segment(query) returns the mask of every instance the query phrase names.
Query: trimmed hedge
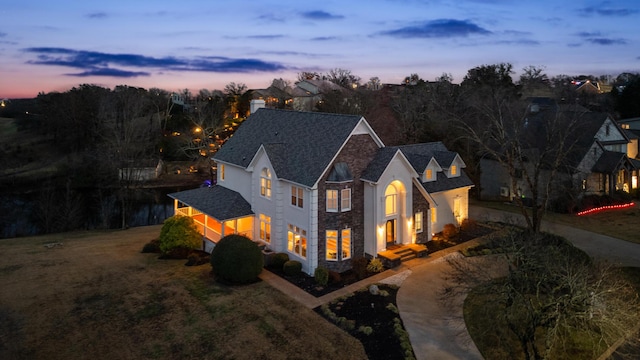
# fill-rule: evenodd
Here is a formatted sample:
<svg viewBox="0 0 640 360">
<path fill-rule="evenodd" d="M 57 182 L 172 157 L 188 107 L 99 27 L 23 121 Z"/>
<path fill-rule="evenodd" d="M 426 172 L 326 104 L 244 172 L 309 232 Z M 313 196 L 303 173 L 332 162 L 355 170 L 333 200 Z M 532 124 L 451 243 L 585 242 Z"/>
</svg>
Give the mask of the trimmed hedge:
<svg viewBox="0 0 640 360">
<path fill-rule="evenodd" d="M 326 268 L 320 266 L 315 269 L 314 276 L 315 280 L 318 284 L 322 286 L 326 286 L 328 284 L 329 278 L 329 270 Z"/>
<path fill-rule="evenodd" d="M 273 268 L 282 269 L 285 263 L 290 259 L 288 254 L 286 253 L 276 253 L 273 257 L 271 261 L 271 265 Z"/>
<path fill-rule="evenodd" d="M 202 236 L 199 232 L 192 218 L 185 216 L 172 216 L 164 221 L 159 238 L 159 247 L 163 254 L 167 254 L 176 249 L 196 249 L 200 247 L 202 243 Z"/>
<path fill-rule="evenodd" d="M 253 282 L 257 279 L 263 268 L 264 260 L 262 253 L 258 245 L 245 236 L 235 234 L 223 237 L 216 245 L 211 253 L 210 262 L 212 267 L 212 271 L 219 281 L 236 284 L 241 284 Z"/>
<path fill-rule="evenodd" d="M 286 262 L 285 262 L 283 266 L 283 271 L 286 275 L 293 276 L 299 276 L 302 270 L 302 264 L 298 261 L 294 260 L 290 260 Z"/>
</svg>

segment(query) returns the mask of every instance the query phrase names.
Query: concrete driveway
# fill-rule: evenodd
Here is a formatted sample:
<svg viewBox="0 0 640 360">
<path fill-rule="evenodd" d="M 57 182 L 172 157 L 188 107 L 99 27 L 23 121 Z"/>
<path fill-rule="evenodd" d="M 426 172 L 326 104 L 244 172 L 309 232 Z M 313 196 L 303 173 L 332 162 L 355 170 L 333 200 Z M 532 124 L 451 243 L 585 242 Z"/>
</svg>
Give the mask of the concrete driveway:
<svg viewBox="0 0 640 360">
<path fill-rule="evenodd" d="M 451 268 L 447 260 L 456 254 L 457 250 L 473 244 L 462 244 L 435 254 L 425 259 L 417 259 L 402 265 L 408 267 L 410 275 L 404 279 L 397 295 L 397 304 L 402 320 L 410 338 L 417 359 L 483 359 L 468 333 L 462 315 L 462 305 L 466 295 L 462 294 L 445 302 L 441 299 L 440 294 L 446 283 L 446 273 Z M 609 261 L 620 266 L 640 266 L 640 245 L 574 228 L 553 223 L 543 222 L 542 229 L 566 238 L 576 246 L 595 258 Z M 470 205 L 469 217 L 481 221 L 498 221 L 523 225 L 522 217 L 515 214 Z M 494 272 L 500 272 L 500 264 L 486 257 L 480 257 L 477 261 L 487 261 L 486 266 Z"/>
</svg>

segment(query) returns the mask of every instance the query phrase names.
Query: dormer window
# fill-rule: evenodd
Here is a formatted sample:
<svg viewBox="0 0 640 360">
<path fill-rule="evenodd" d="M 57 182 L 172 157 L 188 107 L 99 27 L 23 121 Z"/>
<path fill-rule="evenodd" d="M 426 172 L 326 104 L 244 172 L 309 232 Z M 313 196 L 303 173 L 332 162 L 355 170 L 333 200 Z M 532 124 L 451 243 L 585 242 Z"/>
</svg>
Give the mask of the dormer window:
<svg viewBox="0 0 640 360">
<path fill-rule="evenodd" d="M 433 170 L 431 169 L 426 169 L 425 172 L 425 179 L 426 181 L 430 181 L 433 180 Z"/>
<path fill-rule="evenodd" d="M 270 199 L 271 195 L 271 173 L 269 169 L 267 168 L 263 168 L 261 172 L 260 187 L 260 195 L 266 198 Z"/>
<path fill-rule="evenodd" d="M 450 169 L 450 173 L 452 177 L 458 175 L 458 170 L 456 165 L 451 165 Z"/>
</svg>

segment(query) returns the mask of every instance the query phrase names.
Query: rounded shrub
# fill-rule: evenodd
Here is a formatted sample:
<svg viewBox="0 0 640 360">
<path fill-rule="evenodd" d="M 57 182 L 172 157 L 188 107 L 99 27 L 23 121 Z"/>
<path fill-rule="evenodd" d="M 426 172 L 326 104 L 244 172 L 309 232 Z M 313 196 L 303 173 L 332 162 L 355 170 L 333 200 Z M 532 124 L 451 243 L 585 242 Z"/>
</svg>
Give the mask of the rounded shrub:
<svg viewBox="0 0 640 360">
<path fill-rule="evenodd" d="M 219 281 L 237 284 L 249 283 L 255 281 L 262 270 L 264 262 L 262 253 L 258 245 L 245 236 L 234 234 L 223 237 L 214 247 L 210 257 L 210 262 L 212 267 L 212 271 Z"/>
<path fill-rule="evenodd" d="M 372 258 L 367 267 L 367 271 L 371 273 L 378 273 L 383 271 L 384 267 L 380 259 L 376 258 Z"/>
<path fill-rule="evenodd" d="M 445 225 L 442 232 L 443 236 L 446 240 L 450 240 L 454 239 L 457 235 L 458 231 L 457 227 L 453 224 L 450 223 Z"/>
<path fill-rule="evenodd" d="M 328 284 L 329 276 L 329 270 L 323 267 L 317 267 L 315 270 L 314 274 L 315 282 L 322 286 L 326 286 Z"/>
<path fill-rule="evenodd" d="M 301 273 L 302 269 L 302 264 L 298 261 L 294 260 L 290 260 L 286 262 L 285 262 L 283 266 L 283 272 L 287 275 L 293 276 L 297 276 Z"/>
<path fill-rule="evenodd" d="M 201 246 L 202 242 L 202 236 L 199 232 L 192 218 L 185 216 L 174 216 L 165 220 L 160 232 L 159 241 L 159 247 L 163 254 L 169 253 L 176 249 L 195 249 Z"/>
<path fill-rule="evenodd" d="M 276 253 L 273 257 L 271 261 L 271 265 L 273 268 L 282 269 L 284 265 L 288 260 L 289 262 L 289 255 L 286 253 Z"/>
</svg>

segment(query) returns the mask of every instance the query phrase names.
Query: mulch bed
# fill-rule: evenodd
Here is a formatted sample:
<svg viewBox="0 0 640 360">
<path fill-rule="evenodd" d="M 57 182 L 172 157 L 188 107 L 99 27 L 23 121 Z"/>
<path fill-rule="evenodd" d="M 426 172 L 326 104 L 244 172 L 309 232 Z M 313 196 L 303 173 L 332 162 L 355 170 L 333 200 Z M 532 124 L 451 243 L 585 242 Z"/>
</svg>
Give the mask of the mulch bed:
<svg viewBox="0 0 640 360">
<path fill-rule="evenodd" d="M 351 270 L 349 270 L 340 274 L 340 281 L 336 282 L 330 282 L 325 286 L 319 285 L 312 276 L 302 273 L 296 276 L 286 275 L 281 268 L 267 266 L 266 269 L 286 280 L 315 297 L 319 297 L 327 294 L 349 285 L 376 274 L 377 273 L 367 273 L 364 277 L 360 278 Z"/>
<path fill-rule="evenodd" d="M 374 295 L 367 290 L 358 291 L 348 297 L 338 299 L 323 307 L 313 309 L 319 314 L 342 328 L 361 342 L 370 360 L 405 359 L 414 356 L 408 337 L 397 310 L 396 303 L 397 287 L 389 285 L 377 285 L 383 294 Z M 404 349 L 402 339 L 404 336 Z"/>
</svg>

